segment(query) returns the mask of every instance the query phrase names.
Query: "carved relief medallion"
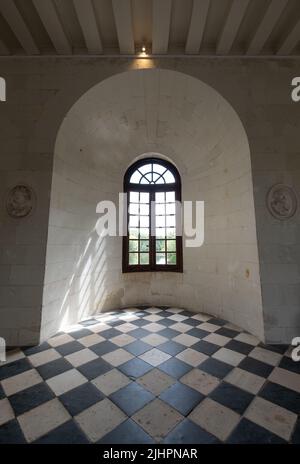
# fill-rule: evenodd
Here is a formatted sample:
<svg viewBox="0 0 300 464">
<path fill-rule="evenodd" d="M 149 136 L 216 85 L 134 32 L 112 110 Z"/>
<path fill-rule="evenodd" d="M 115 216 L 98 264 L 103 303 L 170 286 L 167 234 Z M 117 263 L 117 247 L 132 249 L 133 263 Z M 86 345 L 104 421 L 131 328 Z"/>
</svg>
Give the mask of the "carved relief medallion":
<svg viewBox="0 0 300 464">
<path fill-rule="evenodd" d="M 281 184 L 275 184 L 269 191 L 267 197 L 267 206 L 271 214 L 276 218 L 282 220 L 290 218 L 294 215 L 297 209 L 297 198 L 295 193 L 293 189 L 287 185 Z"/>
<path fill-rule="evenodd" d="M 6 209 L 8 214 L 13 218 L 22 218 L 27 216 L 32 213 L 35 205 L 35 195 L 32 189 L 28 186 L 24 184 L 19 184 L 9 190 L 6 200 Z"/>
</svg>

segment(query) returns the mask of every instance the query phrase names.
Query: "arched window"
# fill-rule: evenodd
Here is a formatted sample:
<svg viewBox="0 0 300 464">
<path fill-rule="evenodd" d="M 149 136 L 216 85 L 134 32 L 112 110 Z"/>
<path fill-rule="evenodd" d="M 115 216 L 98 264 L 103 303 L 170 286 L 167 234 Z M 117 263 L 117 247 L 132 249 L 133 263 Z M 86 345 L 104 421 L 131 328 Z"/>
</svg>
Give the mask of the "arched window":
<svg viewBox="0 0 300 464">
<path fill-rule="evenodd" d="M 182 272 L 182 240 L 178 206 L 181 201 L 181 183 L 180 176 L 177 170 L 170 162 L 157 158 L 146 158 L 138 161 L 128 168 L 124 178 L 124 191 L 127 195 L 128 210 L 127 217 L 127 233 L 123 241 L 123 272 L 138 271 L 173 271 Z"/>
</svg>

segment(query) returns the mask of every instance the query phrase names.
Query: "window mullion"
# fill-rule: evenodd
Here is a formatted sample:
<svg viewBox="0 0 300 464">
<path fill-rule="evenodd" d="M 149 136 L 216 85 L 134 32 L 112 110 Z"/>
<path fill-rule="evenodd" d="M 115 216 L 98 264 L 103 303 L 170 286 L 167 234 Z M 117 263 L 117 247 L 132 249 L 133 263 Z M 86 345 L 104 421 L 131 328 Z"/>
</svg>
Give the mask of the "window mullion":
<svg viewBox="0 0 300 464">
<path fill-rule="evenodd" d="M 150 192 L 150 239 L 149 243 L 150 251 L 150 268 L 151 270 L 155 270 L 155 235 L 151 234 L 153 233 L 151 232 L 155 230 L 155 208 L 154 204 L 155 200 L 155 190 L 152 189 Z"/>
</svg>

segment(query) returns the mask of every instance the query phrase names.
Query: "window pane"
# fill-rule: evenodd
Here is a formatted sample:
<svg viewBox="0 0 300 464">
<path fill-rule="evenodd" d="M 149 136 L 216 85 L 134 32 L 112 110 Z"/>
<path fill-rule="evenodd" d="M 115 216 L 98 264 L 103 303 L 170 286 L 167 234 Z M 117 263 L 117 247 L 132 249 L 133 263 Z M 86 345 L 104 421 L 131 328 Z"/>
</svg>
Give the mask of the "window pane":
<svg viewBox="0 0 300 464">
<path fill-rule="evenodd" d="M 169 203 L 171 204 L 166 204 L 166 214 L 173 215 L 175 214 L 175 203 Z"/>
<path fill-rule="evenodd" d="M 139 183 L 141 178 L 141 174 L 137 171 L 135 171 L 132 175 L 130 179 L 130 183 L 138 184 Z"/>
<path fill-rule="evenodd" d="M 149 227 L 149 216 L 140 216 L 140 227 L 146 228 L 144 227 Z"/>
<path fill-rule="evenodd" d="M 176 251 L 176 240 L 168 240 L 167 243 L 167 250 L 168 252 L 172 251 L 170 252 Z"/>
<path fill-rule="evenodd" d="M 164 203 L 165 201 L 165 193 L 163 192 L 156 192 L 155 197 L 155 202 L 158 203 Z"/>
<path fill-rule="evenodd" d="M 149 204 L 140 204 L 140 214 L 143 215 L 149 215 Z"/>
<path fill-rule="evenodd" d="M 129 251 L 132 252 L 138 251 L 138 241 L 136 240 L 130 240 L 129 243 Z"/>
<path fill-rule="evenodd" d="M 166 192 L 166 202 L 175 202 L 175 192 Z"/>
<path fill-rule="evenodd" d="M 165 238 L 166 235 L 165 228 L 156 228 L 156 230 L 155 234 L 156 238 L 160 239 L 161 238 Z"/>
<path fill-rule="evenodd" d="M 176 264 L 176 254 L 174 253 L 167 253 L 167 264 L 174 265 Z"/>
<path fill-rule="evenodd" d="M 163 177 L 164 177 L 166 183 L 174 183 L 175 181 L 175 179 L 173 175 L 170 171 L 166 171 L 166 172 Z"/>
<path fill-rule="evenodd" d="M 129 220 L 129 226 L 132 227 L 138 227 L 139 225 L 139 216 L 134 216 L 130 215 Z"/>
<path fill-rule="evenodd" d="M 155 211 L 156 215 L 165 215 L 165 204 L 155 204 Z"/>
<path fill-rule="evenodd" d="M 141 228 L 140 231 L 140 239 L 149 239 L 149 228 Z"/>
<path fill-rule="evenodd" d="M 175 227 L 176 223 L 175 222 L 175 216 L 166 216 L 166 223 L 167 227 Z"/>
<path fill-rule="evenodd" d="M 145 265 L 149 264 L 149 253 L 140 253 L 140 263 L 141 265 Z"/>
<path fill-rule="evenodd" d="M 152 171 L 152 166 L 151 164 L 147 164 L 145 165 L 144 165 L 140 167 L 139 166 L 139 171 L 143 174 L 144 174 L 148 173 Z"/>
<path fill-rule="evenodd" d="M 156 256 L 156 264 L 166 264 L 166 262 L 165 253 L 157 253 Z"/>
<path fill-rule="evenodd" d="M 138 263 L 138 253 L 129 253 L 129 265 L 137 265 Z"/>
<path fill-rule="evenodd" d="M 139 214 L 139 205 L 137 204 L 131 203 L 129 206 L 129 212 L 132 216 L 132 214 L 137 215 Z"/>
<path fill-rule="evenodd" d="M 149 193 L 147 192 L 141 192 L 140 195 L 140 203 L 149 203 Z"/>
<path fill-rule="evenodd" d="M 131 204 L 131 202 L 134 203 L 138 203 L 139 201 L 139 192 L 130 192 L 129 198 L 130 202 Z"/>
<path fill-rule="evenodd" d="M 156 252 L 160 252 L 165 251 L 165 240 L 156 240 Z"/>
<path fill-rule="evenodd" d="M 150 182 L 147 177 L 142 177 L 141 182 L 140 180 L 140 184 L 149 184 Z"/>
<path fill-rule="evenodd" d="M 139 237 L 139 229 L 135 228 L 130 228 L 129 231 L 129 238 L 132 239 L 138 239 Z"/>
<path fill-rule="evenodd" d="M 141 240 L 140 243 L 140 251 L 143 252 L 149 252 L 149 241 L 147 240 Z"/>
<path fill-rule="evenodd" d="M 157 173 L 162 174 L 166 171 L 166 167 L 163 166 L 159 164 L 153 164 L 153 171 Z"/>
<path fill-rule="evenodd" d="M 165 216 L 156 216 L 156 227 L 165 227 Z"/>
<path fill-rule="evenodd" d="M 176 237 L 176 229 L 174 228 L 169 228 L 167 229 L 167 233 L 166 235 L 168 239 L 175 239 Z"/>
</svg>

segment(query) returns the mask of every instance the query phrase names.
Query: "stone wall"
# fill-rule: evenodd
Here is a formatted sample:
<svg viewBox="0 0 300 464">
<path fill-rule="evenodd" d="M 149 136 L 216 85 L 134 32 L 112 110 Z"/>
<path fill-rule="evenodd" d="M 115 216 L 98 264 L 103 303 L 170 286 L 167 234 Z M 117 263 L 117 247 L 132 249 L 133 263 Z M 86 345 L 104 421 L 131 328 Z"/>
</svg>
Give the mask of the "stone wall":
<svg viewBox="0 0 300 464">
<path fill-rule="evenodd" d="M 266 193 L 274 183 L 288 183 L 299 195 L 300 151 L 299 127 L 300 105 L 292 102 L 290 96 L 292 78 L 300 74 L 299 60 L 206 59 L 168 58 L 154 60 L 98 58 L 67 59 L 61 58 L 3 58 L 0 62 L 0 73 L 7 81 L 7 103 L 0 103 L 1 141 L 1 190 L 2 206 L 0 216 L 1 231 L 0 278 L 1 293 L 0 306 L 0 335 L 5 337 L 8 345 L 36 343 L 40 338 L 43 297 L 45 308 L 53 303 L 57 288 L 51 289 L 51 266 L 47 266 L 44 289 L 52 168 L 57 133 L 69 109 L 88 89 L 109 77 L 122 72 L 145 67 L 175 70 L 197 78 L 212 87 L 226 99 L 241 119 L 247 135 L 250 147 L 262 294 L 264 325 L 264 333 L 258 334 L 268 342 L 288 342 L 300 332 L 299 241 L 299 212 L 290 220 L 280 221 L 272 217 L 266 208 L 265 201 Z M 37 193 L 37 206 L 34 214 L 24 220 L 13 220 L 7 216 L 3 203 L 9 188 L 20 182 L 25 182 L 33 187 Z M 256 261 L 250 266 L 249 255 L 253 256 L 250 249 L 241 268 L 234 268 L 236 291 L 240 291 L 240 284 L 253 278 L 253 285 L 257 286 L 258 267 Z M 83 236 L 75 233 L 72 243 L 74 249 L 71 253 L 69 264 L 80 257 L 78 245 Z M 50 216 L 50 222 L 48 247 L 53 245 L 55 223 L 60 224 L 57 217 Z M 112 305 L 120 298 L 125 303 L 131 301 L 127 293 L 109 296 L 106 305 Z M 235 314 L 242 314 L 246 299 L 237 295 Z M 204 255 L 198 266 L 210 269 Z M 209 308 L 202 292 L 201 309 Z M 49 324 L 46 334 L 51 332 L 51 318 L 43 320 Z M 111 272 L 118 263 L 113 254 Z M 82 225 L 82 230 L 87 231 L 90 225 L 88 221 Z M 94 200 L 89 193 L 86 203 L 91 205 Z M 157 286 L 162 285 L 157 275 L 153 277 Z M 217 229 L 212 219 L 211 230 Z M 59 276 L 64 280 L 64 268 Z M 217 299 L 211 307 L 217 308 Z M 226 279 L 227 270 L 223 269 L 224 275 Z"/>
</svg>

